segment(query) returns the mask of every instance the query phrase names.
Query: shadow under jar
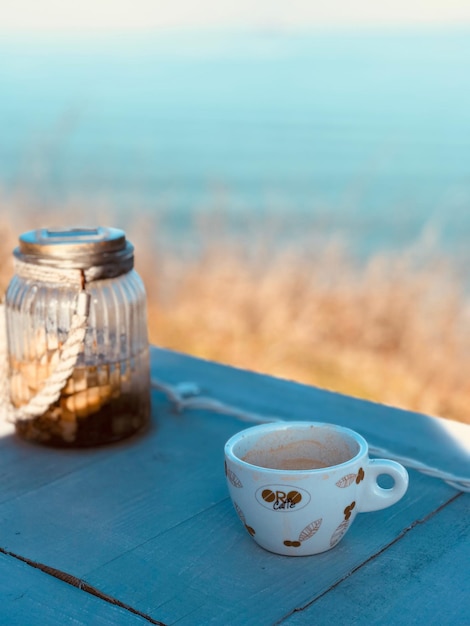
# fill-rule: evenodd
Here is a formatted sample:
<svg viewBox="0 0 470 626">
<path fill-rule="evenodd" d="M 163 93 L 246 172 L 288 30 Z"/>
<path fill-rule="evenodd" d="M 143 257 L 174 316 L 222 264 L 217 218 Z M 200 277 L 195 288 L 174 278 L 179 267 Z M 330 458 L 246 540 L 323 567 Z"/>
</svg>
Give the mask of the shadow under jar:
<svg viewBox="0 0 470 626">
<path fill-rule="evenodd" d="M 16 270 L 7 290 L 5 302 L 9 363 L 11 404 L 20 412 L 45 387 L 64 355 L 63 351 L 77 307 L 78 294 L 85 289 L 89 301 L 84 339 L 71 374 L 65 381 L 59 396 L 41 414 L 15 420 L 16 432 L 25 439 L 56 446 L 75 447 L 96 445 L 116 441 L 133 434 L 148 425 L 150 413 L 150 383 L 145 288 L 134 268 L 134 249 L 121 230 L 100 227 L 95 229 L 49 230 L 43 229 L 27 232 L 20 236 L 18 248 L 14 251 Z"/>
</svg>

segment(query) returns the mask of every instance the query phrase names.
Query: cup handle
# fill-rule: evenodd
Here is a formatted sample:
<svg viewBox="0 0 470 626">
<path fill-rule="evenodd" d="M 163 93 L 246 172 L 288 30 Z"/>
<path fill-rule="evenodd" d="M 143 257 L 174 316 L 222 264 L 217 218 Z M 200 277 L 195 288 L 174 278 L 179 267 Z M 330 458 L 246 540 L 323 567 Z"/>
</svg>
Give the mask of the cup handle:
<svg viewBox="0 0 470 626">
<path fill-rule="evenodd" d="M 406 469 L 400 464 L 394 461 L 385 459 L 370 459 L 365 473 L 364 482 L 364 491 L 358 507 L 358 512 L 367 512 L 374 511 L 386 508 L 394 504 L 401 499 L 406 492 L 408 487 L 409 479 Z M 390 488 L 385 489 L 379 486 L 377 480 L 380 475 L 386 475 L 391 476 L 394 481 L 394 485 Z"/>
</svg>

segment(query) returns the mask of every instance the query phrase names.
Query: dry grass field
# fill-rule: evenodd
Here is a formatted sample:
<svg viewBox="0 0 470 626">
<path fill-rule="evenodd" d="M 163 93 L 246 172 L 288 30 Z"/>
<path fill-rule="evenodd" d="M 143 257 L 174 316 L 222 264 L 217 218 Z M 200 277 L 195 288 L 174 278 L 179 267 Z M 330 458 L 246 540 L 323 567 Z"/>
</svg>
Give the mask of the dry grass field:
<svg viewBox="0 0 470 626">
<path fill-rule="evenodd" d="M 152 343 L 205 358 L 302 382 L 380 402 L 470 423 L 470 304 L 457 271 L 442 255 L 425 253 L 417 247 L 393 256 L 377 255 L 361 266 L 356 263 L 333 242 L 308 246 L 308 235 L 302 245 L 274 246 L 268 235 L 261 238 L 247 228 L 243 237 L 235 236 L 228 229 L 210 222 L 195 227 L 191 248 L 175 241 L 170 245 L 159 227 L 141 218 L 126 225 L 126 232 L 136 248 L 136 266 L 146 285 L 148 295 L 149 335 Z M 26 224 L 8 218 L 4 212 L 0 225 L 0 293 L 4 291 L 11 274 L 11 252 L 21 231 L 47 223 L 48 216 L 36 215 Z M 63 216 L 63 223 L 68 225 L 71 218 Z"/>
</svg>

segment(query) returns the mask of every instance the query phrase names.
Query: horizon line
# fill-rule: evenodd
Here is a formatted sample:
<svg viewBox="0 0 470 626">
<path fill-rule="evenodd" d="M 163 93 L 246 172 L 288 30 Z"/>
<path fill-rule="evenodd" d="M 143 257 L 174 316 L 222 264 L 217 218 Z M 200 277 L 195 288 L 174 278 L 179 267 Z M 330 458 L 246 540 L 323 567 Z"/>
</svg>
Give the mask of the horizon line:
<svg viewBox="0 0 470 626">
<path fill-rule="evenodd" d="M 294 34 L 313 34 L 346 31 L 350 32 L 417 31 L 436 31 L 457 30 L 461 31 L 470 30 L 470 19 L 466 20 L 455 20 L 441 21 L 437 20 L 353 22 L 328 22 L 301 24 L 239 24 L 217 23 L 200 25 L 196 24 L 158 24 L 146 26 L 122 27 L 114 27 L 96 26 L 92 27 L 20 28 L 16 29 L 4 28 L 0 23 L 0 35 L 13 38 L 25 36 L 49 36 L 53 37 L 84 36 L 146 35 L 167 33 L 184 34 L 208 33 L 259 34 L 275 35 Z"/>
</svg>

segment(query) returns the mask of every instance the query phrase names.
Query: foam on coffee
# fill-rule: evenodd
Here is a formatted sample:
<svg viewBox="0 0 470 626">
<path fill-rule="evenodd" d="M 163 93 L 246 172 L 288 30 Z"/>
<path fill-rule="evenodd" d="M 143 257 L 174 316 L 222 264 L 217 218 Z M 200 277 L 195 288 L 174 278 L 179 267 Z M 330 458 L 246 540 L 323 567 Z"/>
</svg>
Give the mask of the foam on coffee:
<svg viewBox="0 0 470 626">
<path fill-rule="evenodd" d="M 277 459 L 275 458 L 269 462 L 269 468 L 273 469 L 290 470 L 302 470 L 319 469 L 328 467 L 328 465 L 318 460 L 306 457 L 298 457 L 296 458 Z M 264 465 L 253 463 L 264 468 Z M 243 460 L 250 462 L 246 457 Z"/>
<path fill-rule="evenodd" d="M 321 469 L 338 463 L 337 457 L 331 457 L 330 461 L 325 459 L 326 452 L 318 441 L 308 440 L 296 441 L 269 448 L 261 448 L 255 447 L 248 451 L 242 458 L 243 461 L 259 467 L 284 470 L 300 470 Z"/>
</svg>

